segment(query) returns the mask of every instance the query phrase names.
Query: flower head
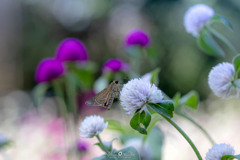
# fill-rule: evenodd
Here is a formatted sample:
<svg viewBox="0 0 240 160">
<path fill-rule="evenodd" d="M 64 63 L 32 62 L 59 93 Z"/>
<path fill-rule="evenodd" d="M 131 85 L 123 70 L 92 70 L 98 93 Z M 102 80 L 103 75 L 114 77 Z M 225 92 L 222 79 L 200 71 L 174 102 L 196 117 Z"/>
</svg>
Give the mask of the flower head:
<svg viewBox="0 0 240 160">
<path fill-rule="evenodd" d="M 234 155 L 234 151 L 235 152 L 232 146 L 225 144 L 215 144 L 208 152 L 206 155 L 206 160 L 221 160 L 221 157 L 225 155 Z"/>
<path fill-rule="evenodd" d="M 64 65 L 59 61 L 55 59 L 51 58 L 44 58 L 38 65 L 36 71 L 35 78 L 38 83 L 44 82 L 48 82 L 53 80 L 63 75 L 65 71 Z"/>
<path fill-rule="evenodd" d="M 185 14 L 184 19 L 184 25 L 187 32 L 192 34 L 193 36 L 197 37 L 200 31 L 203 27 L 204 26 L 208 23 L 209 19 L 214 15 L 214 10 L 208 6 L 204 4 L 197 4 L 189 8 Z"/>
<path fill-rule="evenodd" d="M 235 70 L 233 64 L 225 62 L 223 62 L 214 67 L 213 68 L 210 72 L 208 78 L 208 83 L 211 89 L 214 93 L 215 95 L 223 98 L 238 97 L 240 90 L 240 89 L 233 85 L 234 77 Z"/>
<path fill-rule="evenodd" d="M 93 115 L 94 116 L 89 116 L 85 118 L 81 125 L 80 130 L 80 136 L 81 136 L 85 138 L 91 138 L 101 133 L 104 129 L 105 128 L 108 126 L 108 122 L 104 123 L 104 119 L 103 118 L 99 116 Z"/>
<path fill-rule="evenodd" d="M 146 32 L 144 31 L 139 29 L 135 29 L 135 30 L 130 31 L 126 37 L 125 40 L 125 44 L 126 46 L 130 46 L 137 45 L 141 47 L 147 47 L 150 43 L 150 39 Z"/>
<path fill-rule="evenodd" d="M 73 38 L 66 38 L 59 44 L 56 51 L 56 55 L 57 59 L 64 62 L 69 61 L 79 61 L 84 62 L 88 60 L 88 55 L 87 50 L 85 46 L 80 40 Z"/>
<path fill-rule="evenodd" d="M 120 94 L 120 100 L 124 110 L 129 114 L 130 114 L 141 108 L 145 107 L 146 103 L 148 102 L 152 103 L 156 103 L 160 102 L 163 98 L 162 93 L 155 85 L 145 80 L 141 79 L 132 79 L 134 80 L 130 80 L 127 84 L 124 84 L 123 88 Z"/>
<path fill-rule="evenodd" d="M 135 148 L 139 154 L 140 158 L 140 159 L 149 160 L 151 159 L 152 155 L 151 156 L 151 151 L 149 147 L 150 147 L 148 143 L 145 143 L 142 151 L 142 140 L 138 138 L 134 138 L 129 140 L 125 143 L 125 147 L 130 147 L 130 146 Z"/>
<path fill-rule="evenodd" d="M 105 63 L 102 68 L 102 72 L 113 71 L 113 72 L 117 72 L 121 70 L 126 72 L 126 71 L 130 70 L 128 69 L 130 68 L 128 64 L 119 59 L 110 59 L 106 62 Z"/>
<path fill-rule="evenodd" d="M 89 144 L 86 142 L 82 140 L 78 140 L 77 143 L 77 147 L 78 151 L 87 151 L 89 147 Z"/>
</svg>

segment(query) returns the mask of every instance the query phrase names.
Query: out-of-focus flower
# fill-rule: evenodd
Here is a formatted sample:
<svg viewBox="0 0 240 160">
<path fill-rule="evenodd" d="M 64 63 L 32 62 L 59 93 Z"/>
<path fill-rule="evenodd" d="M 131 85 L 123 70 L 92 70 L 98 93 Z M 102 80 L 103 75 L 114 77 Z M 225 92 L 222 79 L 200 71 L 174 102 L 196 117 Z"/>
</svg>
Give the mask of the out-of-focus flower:
<svg viewBox="0 0 240 160">
<path fill-rule="evenodd" d="M 206 160 L 221 160 L 221 157 L 225 155 L 234 155 L 234 151 L 235 152 L 233 147 L 229 145 L 225 144 L 216 144 L 210 149 L 209 149 L 208 153 L 206 155 Z"/>
<path fill-rule="evenodd" d="M 57 48 L 56 53 L 56 58 L 61 61 L 66 62 L 71 61 L 75 61 L 86 62 L 88 59 L 88 55 L 87 50 L 84 44 L 79 40 L 75 38 L 67 38 L 60 42 L 60 43 Z"/>
<path fill-rule="evenodd" d="M 240 89 L 233 85 L 235 70 L 233 64 L 225 62 L 223 62 L 212 68 L 212 69 L 209 74 L 208 79 L 208 83 L 211 89 L 214 93 L 215 95 L 220 97 L 223 98 L 238 97 L 239 95 Z"/>
<path fill-rule="evenodd" d="M 87 151 L 87 150 L 89 146 L 90 145 L 86 142 L 82 140 L 78 140 L 77 143 L 77 147 L 78 151 Z"/>
<path fill-rule="evenodd" d="M 44 58 L 38 65 L 36 71 L 35 78 L 38 83 L 44 82 L 48 82 L 53 80 L 63 75 L 65 71 L 64 65 L 58 60 L 51 58 Z"/>
<path fill-rule="evenodd" d="M 145 73 L 147 74 L 143 75 L 141 79 L 142 79 L 148 82 L 151 82 L 152 74 L 150 73 Z"/>
<path fill-rule="evenodd" d="M 208 6 L 204 4 L 197 4 L 189 8 L 185 14 L 184 19 L 184 25 L 187 32 L 192 34 L 192 35 L 196 37 L 198 36 L 200 31 L 203 27 L 204 26 L 208 23 L 209 19 L 214 15 L 214 10 Z"/>
<path fill-rule="evenodd" d="M 111 71 L 116 72 L 120 71 L 120 70 L 125 72 L 129 71 L 130 68 L 128 64 L 119 59 L 108 59 L 110 60 L 106 61 L 102 68 L 102 72 L 106 72 Z"/>
<path fill-rule="evenodd" d="M 134 80 L 130 80 L 127 84 L 124 84 L 123 88 L 120 94 L 120 100 L 124 110 L 129 114 L 130 114 L 136 111 L 137 109 L 144 108 L 146 103 L 148 102 L 152 103 L 156 103 L 160 102 L 163 98 L 161 90 L 160 90 L 153 84 L 142 79 L 132 79 Z"/>
<path fill-rule="evenodd" d="M 125 44 L 128 48 L 128 46 L 132 46 L 137 45 L 141 47 L 147 47 L 150 43 L 150 39 L 148 35 L 145 31 L 139 29 L 135 29 L 131 31 L 127 34 L 127 35 L 125 39 Z"/>
<path fill-rule="evenodd" d="M 145 143 L 143 147 L 142 146 L 142 140 L 138 138 L 136 138 L 128 140 L 125 144 L 125 147 L 130 147 L 130 146 L 135 148 L 138 152 L 140 157 L 140 159 L 149 160 L 151 159 L 151 151 L 149 147 L 150 147 L 147 142 Z"/>
<path fill-rule="evenodd" d="M 86 117 L 82 123 L 80 129 L 80 136 L 82 136 L 84 138 L 91 138 L 99 134 L 108 126 L 108 122 L 104 123 L 104 119 L 103 118 L 99 116 L 94 115 L 92 116 Z"/>
</svg>

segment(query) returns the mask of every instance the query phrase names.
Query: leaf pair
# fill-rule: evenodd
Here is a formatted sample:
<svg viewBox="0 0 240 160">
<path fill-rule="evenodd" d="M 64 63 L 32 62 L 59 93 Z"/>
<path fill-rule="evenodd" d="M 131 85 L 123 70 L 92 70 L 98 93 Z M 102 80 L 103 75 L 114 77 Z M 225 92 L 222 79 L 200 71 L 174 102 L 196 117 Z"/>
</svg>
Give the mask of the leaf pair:
<svg viewBox="0 0 240 160">
<path fill-rule="evenodd" d="M 215 15 L 210 19 L 210 23 L 204 27 L 201 30 L 197 39 L 198 44 L 201 49 L 207 53 L 213 56 L 219 56 L 221 57 L 225 55 L 225 53 L 224 51 L 216 41 L 215 39 L 219 40 L 220 41 L 228 47 L 233 54 L 236 54 L 237 52 L 236 50 L 230 42 L 230 41 L 226 39 L 223 35 L 218 32 L 213 28 L 209 25 L 212 23 L 219 22 L 225 25 L 231 29 L 232 29 L 232 26 L 228 20 L 223 17 Z"/>
<path fill-rule="evenodd" d="M 143 134 L 147 134 L 147 129 L 151 121 L 151 116 L 150 112 L 146 109 L 144 110 L 137 110 L 132 118 L 130 122 L 130 126 L 134 129 L 138 131 L 139 133 Z M 153 103 L 148 103 L 147 106 L 152 110 L 158 113 L 168 117 L 171 118 L 173 117 L 174 106 L 172 101 L 168 100 L 163 100 L 160 102 L 155 104 Z"/>
</svg>

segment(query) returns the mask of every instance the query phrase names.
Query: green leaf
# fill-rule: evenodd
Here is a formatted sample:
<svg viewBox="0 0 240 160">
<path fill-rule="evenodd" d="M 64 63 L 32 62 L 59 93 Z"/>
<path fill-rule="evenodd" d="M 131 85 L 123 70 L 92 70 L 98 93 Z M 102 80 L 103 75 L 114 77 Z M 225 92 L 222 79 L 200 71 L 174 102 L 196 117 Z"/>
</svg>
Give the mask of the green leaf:
<svg viewBox="0 0 240 160">
<path fill-rule="evenodd" d="M 125 148 L 119 151 L 115 151 L 109 154 L 104 155 L 100 157 L 95 158 L 92 160 L 140 160 L 139 154 L 138 154 L 137 150 L 133 147 L 129 147 Z"/>
<path fill-rule="evenodd" d="M 142 112 L 140 115 L 140 122 L 144 125 L 145 129 L 147 129 L 151 121 L 151 115 L 147 109 L 143 111 Z M 145 113 L 142 115 L 145 115 L 141 117 L 142 113 Z"/>
<path fill-rule="evenodd" d="M 162 158 L 162 153 L 164 138 L 164 134 L 160 128 L 155 126 L 149 134 L 146 144 L 147 143 L 149 144 L 149 148 L 151 151 L 152 156 L 151 159 L 154 160 L 161 160 Z"/>
<path fill-rule="evenodd" d="M 193 109 L 197 109 L 199 98 L 199 97 L 196 91 L 192 91 L 182 97 L 180 100 L 180 104 L 183 104 Z"/>
<path fill-rule="evenodd" d="M 240 69 L 240 55 L 238 55 L 234 57 L 233 62 L 235 70 L 237 73 Z"/>
<path fill-rule="evenodd" d="M 112 145 L 113 141 L 117 139 L 118 138 L 115 138 L 110 141 L 108 142 L 103 142 L 103 147 L 99 142 L 97 143 L 94 144 L 98 146 L 102 149 L 101 150 L 105 152 L 105 149 L 110 152 L 112 151 Z"/>
<path fill-rule="evenodd" d="M 151 72 L 152 76 L 150 82 L 151 80 L 151 83 L 156 85 L 157 87 L 159 83 L 159 77 L 158 77 L 160 70 L 160 68 L 157 68 Z"/>
<path fill-rule="evenodd" d="M 206 27 L 206 29 L 217 39 L 223 42 L 223 44 L 224 44 L 229 48 L 231 52 L 235 55 L 237 54 L 237 51 L 230 41 L 226 38 L 220 33 L 216 30 L 210 26 Z"/>
<path fill-rule="evenodd" d="M 158 113 L 162 114 L 170 118 L 173 117 L 174 105 L 172 101 L 168 100 L 163 100 L 161 101 L 159 102 L 161 103 L 157 103 L 155 104 L 151 103 L 147 104 L 149 107 Z"/>
<path fill-rule="evenodd" d="M 221 157 L 221 160 L 231 160 L 236 159 L 240 160 L 240 155 L 225 155 Z"/>
<path fill-rule="evenodd" d="M 199 36 L 197 40 L 199 47 L 204 51 L 210 55 L 215 56 L 224 56 L 225 54 L 221 47 L 219 46 L 208 31 L 207 31 L 204 27 L 201 31 Z"/>
<path fill-rule="evenodd" d="M 40 83 L 34 88 L 33 93 L 33 97 L 34 103 L 36 107 L 39 106 L 42 101 L 43 100 L 46 93 L 49 87 L 49 84 L 47 83 Z"/>
<path fill-rule="evenodd" d="M 218 15 L 214 15 L 210 20 L 210 22 L 219 22 L 225 25 L 231 29 L 233 29 L 232 24 L 224 17 Z"/>
<path fill-rule="evenodd" d="M 174 96 L 173 98 L 174 104 L 176 107 L 179 105 L 180 97 L 181 99 L 181 95 L 178 91 Z"/>
<path fill-rule="evenodd" d="M 130 121 L 130 126 L 134 129 L 138 131 L 139 133 L 143 134 L 147 134 L 147 132 L 145 128 L 141 127 L 141 121 L 143 121 L 140 116 L 140 112 L 138 112 L 140 111 L 136 112 Z"/>
</svg>

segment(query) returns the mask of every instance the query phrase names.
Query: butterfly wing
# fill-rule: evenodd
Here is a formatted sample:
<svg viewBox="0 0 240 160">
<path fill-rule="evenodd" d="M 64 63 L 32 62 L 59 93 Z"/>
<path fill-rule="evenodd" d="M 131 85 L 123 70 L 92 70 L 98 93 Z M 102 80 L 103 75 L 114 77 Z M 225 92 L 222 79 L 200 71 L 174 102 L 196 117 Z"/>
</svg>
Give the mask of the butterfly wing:
<svg viewBox="0 0 240 160">
<path fill-rule="evenodd" d="M 110 85 L 100 92 L 95 96 L 86 101 L 86 104 L 90 106 L 104 106 L 104 105 L 106 102 L 108 98 L 107 98 L 109 94 L 109 93 L 111 90 L 112 84 L 110 84 Z"/>
</svg>

